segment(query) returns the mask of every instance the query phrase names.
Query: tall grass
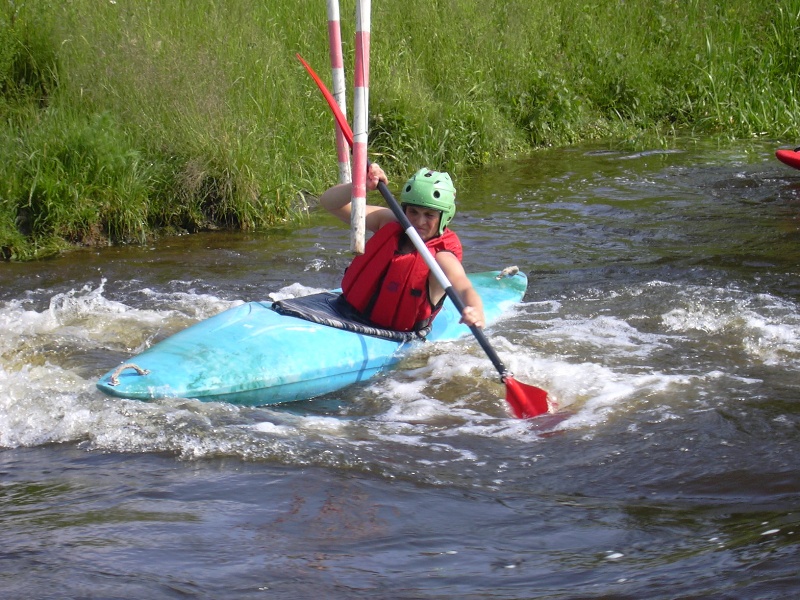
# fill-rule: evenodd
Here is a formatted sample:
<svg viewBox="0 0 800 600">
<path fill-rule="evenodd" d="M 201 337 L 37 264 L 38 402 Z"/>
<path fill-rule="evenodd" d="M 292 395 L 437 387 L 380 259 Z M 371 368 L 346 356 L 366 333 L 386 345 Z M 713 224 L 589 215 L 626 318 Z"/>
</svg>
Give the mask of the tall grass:
<svg viewBox="0 0 800 600">
<path fill-rule="evenodd" d="M 293 55 L 300 51 L 323 76 L 328 74 L 325 3 L 308 0 L 137 0 L 39 0 L 0 4 L 0 249 L 4 258 L 24 259 L 55 253 L 69 244 L 138 243 L 159 232 L 224 227 L 256 229 L 303 217 L 306 192 L 318 193 L 337 178 L 331 115 Z M 798 133 L 800 0 L 602 0 L 534 2 L 525 0 L 386 0 L 373 4 L 370 107 L 370 152 L 398 179 L 422 164 L 457 171 L 542 147 L 599 138 L 630 138 L 690 131 L 699 135 L 797 137 Z M 355 0 L 340 0 L 346 65 L 352 67 Z"/>
</svg>

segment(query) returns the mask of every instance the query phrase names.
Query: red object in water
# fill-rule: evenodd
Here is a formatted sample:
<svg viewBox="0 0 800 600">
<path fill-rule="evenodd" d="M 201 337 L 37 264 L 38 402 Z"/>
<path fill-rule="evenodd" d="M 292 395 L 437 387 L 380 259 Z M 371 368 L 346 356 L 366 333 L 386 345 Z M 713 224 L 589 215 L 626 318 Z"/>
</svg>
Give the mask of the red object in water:
<svg viewBox="0 0 800 600">
<path fill-rule="evenodd" d="M 776 151 L 776 157 L 782 162 L 787 165 L 796 169 L 800 169 L 800 152 L 796 150 L 784 149 L 780 149 Z"/>
<path fill-rule="evenodd" d="M 547 392 L 540 388 L 522 383 L 517 381 L 510 376 L 506 376 L 504 380 L 506 387 L 506 400 L 512 409 L 516 417 L 523 419 L 534 417 L 547 413 L 549 411 L 548 396 Z"/>
</svg>

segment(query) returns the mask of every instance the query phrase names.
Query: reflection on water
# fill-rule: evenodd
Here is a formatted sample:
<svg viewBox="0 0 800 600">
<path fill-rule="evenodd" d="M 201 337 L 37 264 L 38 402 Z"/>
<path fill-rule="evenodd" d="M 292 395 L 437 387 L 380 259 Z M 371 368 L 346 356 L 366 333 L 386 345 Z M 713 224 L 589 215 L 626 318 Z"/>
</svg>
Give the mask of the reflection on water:
<svg viewBox="0 0 800 600">
<path fill-rule="evenodd" d="M 800 174 L 773 159 L 774 145 L 753 143 L 730 149 L 688 144 L 675 150 L 628 151 L 598 147 L 548 151 L 483 170 L 459 182 L 459 211 L 453 225 L 465 243 L 467 269 L 475 272 L 519 264 L 531 281 L 524 303 L 486 333 L 517 379 L 548 389 L 563 411 L 557 420 L 533 424 L 509 418 L 495 370 L 472 339 L 426 347 L 369 383 L 312 401 L 271 408 L 246 408 L 184 399 L 145 403 L 107 398 L 94 389 L 96 377 L 162 338 L 238 303 L 334 288 L 350 258 L 345 228 L 317 211 L 304 227 L 251 234 L 217 233 L 165 239 L 148 246 L 83 250 L 41 263 L 0 265 L 0 520 L 4 523 L 2 573 L 9 598 L 49 597 L 56 588 L 67 597 L 309 597 L 631 597 L 791 597 L 800 587 L 797 564 L 798 368 L 800 364 Z"/>
</svg>

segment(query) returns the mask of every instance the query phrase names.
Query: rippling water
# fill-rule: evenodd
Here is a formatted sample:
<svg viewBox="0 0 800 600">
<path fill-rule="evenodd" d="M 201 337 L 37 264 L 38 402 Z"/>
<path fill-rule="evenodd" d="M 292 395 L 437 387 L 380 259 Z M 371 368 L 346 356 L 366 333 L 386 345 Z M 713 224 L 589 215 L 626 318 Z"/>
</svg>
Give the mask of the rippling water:
<svg viewBox="0 0 800 600">
<path fill-rule="evenodd" d="M 367 384 L 311 401 L 270 408 L 245 408 L 185 399 L 144 403 L 104 397 L 93 384 L 107 370 L 177 330 L 244 301 L 292 296 L 334 287 L 349 260 L 346 230 L 316 211 L 307 227 L 249 235 L 223 233 L 169 238 L 151 246 L 86 250 L 36 264 L 0 264 L 0 584 L 4 598 L 511 598 L 790 598 L 799 592 L 800 488 L 797 472 L 800 376 L 800 174 L 773 159 L 774 143 L 722 148 L 687 143 L 678 150 L 638 152 L 596 147 L 549 151 L 480 172 L 462 184 L 455 227 L 465 242 L 467 270 L 480 271 L 518 264 L 530 277 L 525 303 L 486 333 L 518 380 L 548 389 L 560 406 L 559 417 L 525 422 L 509 418 L 493 367 L 472 340 L 429 346 Z"/>
</svg>

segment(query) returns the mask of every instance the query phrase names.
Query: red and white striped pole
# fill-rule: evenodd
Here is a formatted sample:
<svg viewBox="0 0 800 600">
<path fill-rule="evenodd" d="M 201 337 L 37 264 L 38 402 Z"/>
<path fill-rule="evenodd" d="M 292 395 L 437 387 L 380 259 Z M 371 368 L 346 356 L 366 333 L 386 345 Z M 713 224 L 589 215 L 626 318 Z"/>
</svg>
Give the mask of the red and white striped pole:
<svg viewBox="0 0 800 600">
<path fill-rule="evenodd" d="M 363 254 L 365 234 L 367 149 L 368 135 L 368 100 L 369 78 L 370 20 L 371 0 L 356 0 L 356 33 L 354 82 L 353 171 L 352 177 L 353 189 L 351 199 L 351 251 L 357 254 Z"/>
<path fill-rule="evenodd" d="M 332 70 L 333 92 L 335 100 L 345 116 L 347 115 L 345 89 L 346 85 L 343 62 L 339 4 L 339 0 L 327 0 L 327 7 L 330 62 Z M 339 172 L 339 183 L 347 183 L 351 181 L 350 162 L 350 148 L 337 122 L 335 126 L 336 132 L 336 142 Z"/>
</svg>

